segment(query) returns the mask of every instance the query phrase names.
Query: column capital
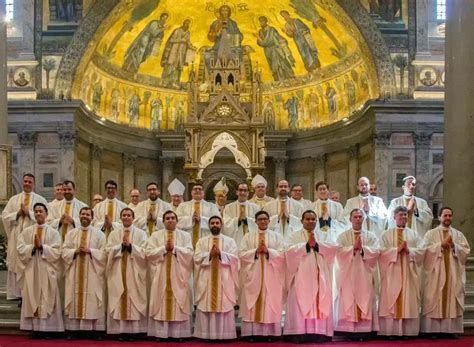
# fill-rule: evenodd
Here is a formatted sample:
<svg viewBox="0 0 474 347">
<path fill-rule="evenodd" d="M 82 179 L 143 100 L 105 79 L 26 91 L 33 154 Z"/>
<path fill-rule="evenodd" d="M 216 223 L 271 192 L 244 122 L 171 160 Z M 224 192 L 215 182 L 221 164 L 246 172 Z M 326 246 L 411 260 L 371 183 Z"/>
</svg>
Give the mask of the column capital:
<svg viewBox="0 0 474 347">
<path fill-rule="evenodd" d="M 380 133 L 376 133 L 373 135 L 374 143 L 376 147 L 387 147 L 390 145 L 391 133 L 392 132 L 378 132 Z"/>
<path fill-rule="evenodd" d="M 315 157 L 311 157 L 311 158 L 313 165 L 314 168 L 322 168 L 324 167 L 327 160 L 327 154 L 321 154 Z"/>
<path fill-rule="evenodd" d="M 348 153 L 350 159 L 357 159 L 359 154 L 359 146 L 357 145 L 353 145 L 355 146 L 352 146 L 347 149 L 347 153 Z"/>
<path fill-rule="evenodd" d="M 125 153 L 123 155 L 123 162 L 124 166 L 129 167 L 134 167 L 137 159 L 137 156 L 133 154 Z"/>
<path fill-rule="evenodd" d="M 431 132 L 414 132 L 412 135 L 415 143 L 415 147 L 418 148 L 429 148 L 431 144 L 431 141 L 433 133 Z"/>
<path fill-rule="evenodd" d="M 91 155 L 93 159 L 98 160 L 100 161 L 102 156 L 103 148 L 97 145 L 94 145 L 93 143 L 91 151 Z"/>
<path fill-rule="evenodd" d="M 282 165 L 286 165 L 286 164 L 288 161 L 288 157 L 273 157 L 272 159 L 275 164 L 280 166 Z"/>
<path fill-rule="evenodd" d="M 68 130 L 61 130 L 57 132 L 59 133 L 58 134 L 61 146 L 68 147 L 73 147 L 75 142 L 76 136 L 77 135 L 73 132 Z"/>
<path fill-rule="evenodd" d="M 173 165 L 175 161 L 175 157 L 171 157 L 167 156 L 166 157 L 162 157 L 158 160 L 164 165 L 162 166 L 171 166 Z"/>
<path fill-rule="evenodd" d="M 19 142 L 22 147 L 31 147 L 35 146 L 36 143 L 38 138 L 38 133 L 36 132 L 26 131 L 22 131 L 17 134 Z"/>
</svg>

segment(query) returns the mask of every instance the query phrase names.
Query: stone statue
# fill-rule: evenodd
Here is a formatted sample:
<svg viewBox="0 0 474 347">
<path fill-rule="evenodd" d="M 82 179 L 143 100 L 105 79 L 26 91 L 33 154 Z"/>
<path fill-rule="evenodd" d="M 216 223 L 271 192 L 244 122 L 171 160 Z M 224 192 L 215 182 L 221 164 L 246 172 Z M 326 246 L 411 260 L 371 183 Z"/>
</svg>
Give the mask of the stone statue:
<svg viewBox="0 0 474 347">
<path fill-rule="evenodd" d="M 135 92 L 133 96 L 130 98 L 129 103 L 128 109 L 129 123 L 132 126 L 138 126 L 139 116 L 139 110 L 141 102 L 141 100 L 137 93 Z"/>
<path fill-rule="evenodd" d="M 326 85 L 326 95 L 328 107 L 329 115 L 329 121 L 333 121 L 337 120 L 337 113 L 338 111 L 336 95 L 337 96 L 336 90 L 328 83 Z"/>
<path fill-rule="evenodd" d="M 151 103 L 151 129 L 154 130 L 159 130 L 162 119 L 163 109 L 163 103 L 161 99 L 160 100 L 159 95 L 157 95 L 157 96 Z"/>
<path fill-rule="evenodd" d="M 263 165 L 265 162 L 265 160 L 267 153 L 265 145 L 264 137 L 263 133 L 260 133 L 258 137 L 258 157 L 259 164 Z"/>
<path fill-rule="evenodd" d="M 102 85 L 100 81 L 99 81 L 95 83 L 93 87 L 93 107 L 94 111 L 100 111 L 101 99 L 101 97 L 103 93 L 103 89 Z"/>
<path fill-rule="evenodd" d="M 320 61 L 318 55 L 318 51 L 315 43 L 311 35 L 310 28 L 299 19 L 297 18 L 292 18 L 286 10 L 282 10 L 280 14 L 286 21 L 284 28 L 285 33 L 294 40 L 298 50 L 304 63 L 305 68 L 309 73 L 320 67 Z"/>
<path fill-rule="evenodd" d="M 127 50 L 125 56 L 124 63 L 122 67 L 125 70 L 129 72 L 136 73 L 139 69 L 141 64 L 146 61 L 153 51 L 159 49 L 160 46 L 163 39 L 165 28 L 165 24 L 168 17 L 168 13 L 162 13 L 159 20 L 152 20 L 135 39 Z"/>
<path fill-rule="evenodd" d="M 272 72 L 273 80 L 278 81 L 294 77 L 293 65 L 295 67 L 295 60 L 288 46 L 287 40 L 281 36 L 275 28 L 268 25 L 268 19 L 264 16 L 260 16 L 259 21 L 262 28 L 258 31 L 257 42 L 259 46 L 263 47 L 266 59 Z"/>
<path fill-rule="evenodd" d="M 191 140 L 192 134 L 188 131 L 186 131 L 185 142 L 185 159 L 186 163 L 192 163 L 192 138 Z"/>
<path fill-rule="evenodd" d="M 276 130 L 275 129 L 275 114 L 272 103 L 268 101 L 264 106 L 263 109 L 264 122 L 266 125 L 267 130 L 272 131 Z"/>
<path fill-rule="evenodd" d="M 111 117 L 113 121 L 117 122 L 119 117 L 120 111 L 120 98 L 121 98 L 119 90 L 115 88 L 112 92 L 111 109 Z"/>
<path fill-rule="evenodd" d="M 288 119 L 289 129 L 292 130 L 297 130 L 298 128 L 298 112 L 299 102 L 298 98 L 294 95 L 293 95 L 285 102 L 284 107 L 284 109 L 286 109 L 288 113 Z"/>
</svg>

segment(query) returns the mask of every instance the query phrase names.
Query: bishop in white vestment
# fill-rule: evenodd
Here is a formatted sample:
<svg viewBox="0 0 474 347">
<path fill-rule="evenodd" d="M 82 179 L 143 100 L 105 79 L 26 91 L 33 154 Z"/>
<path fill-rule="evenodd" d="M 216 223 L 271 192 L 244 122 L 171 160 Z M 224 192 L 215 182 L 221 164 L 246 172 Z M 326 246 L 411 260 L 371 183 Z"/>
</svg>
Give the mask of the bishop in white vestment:
<svg viewBox="0 0 474 347">
<path fill-rule="evenodd" d="M 221 234 L 222 226 L 222 219 L 218 216 L 209 218 L 209 227 L 212 234 L 200 239 L 197 244 L 194 256 L 195 270 L 194 284 L 195 288 L 195 301 L 197 306 L 194 336 L 203 339 L 220 340 L 236 338 L 235 317 L 234 307 L 237 303 L 236 296 L 236 290 L 238 286 L 238 252 L 236 242 L 231 238 Z"/>
<path fill-rule="evenodd" d="M 258 174 L 252 179 L 252 180 L 251 184 L 254 190 L 254 196 L 249 200 L 253 203 L 254 203 L 260 207 L 262 210 L 264 206 L 269 202 L 273 200 L 273 198 L 267 195 L 266 196 L 266 191 L 268 183 L 264 177 Z"/>
<path fill-rule="evenodd" d="M 440 226 L 427 232 L 424 237 L 423 246 L 426 250 L 424 264 L 425 278 L 420 332 L 436 334 L 440 333 L 457 334 L 464 332 L 463 325 L 464 300 L 466 280 L 465 265 L 470 252 L 470 248 L 466 238 L 462 232 L 452 227 L 453 211 L 449 208 L 445 207 L 440 210 Z"/>
<path fill-rule="evenodd" d="M 158 231 L 152 234 L 147 243 L 146 251 L 149 273 L 151 281 L 149 310 L 148 317 L 148 336 L 160 338 L 187 338 L 192 336 L 191 327 L 191 316 L 192 310 L 190 280 L 193 269 L 193 250 L 189 233 L 176 228 L 177 222 L 177 215 L 172 211 L 166 211 L 163 216 L 164 229 Z"/>
<path fill-rule="evenodd" d="M 185 186 L 179 180 L 175 178 L 169 185 L 168 187 L 168 191 L 170 196 L 170 202 L 172 211 L 176 212 L 178 207 L 183 201 L 183 197 L 185 190 Z"/>
</svg>

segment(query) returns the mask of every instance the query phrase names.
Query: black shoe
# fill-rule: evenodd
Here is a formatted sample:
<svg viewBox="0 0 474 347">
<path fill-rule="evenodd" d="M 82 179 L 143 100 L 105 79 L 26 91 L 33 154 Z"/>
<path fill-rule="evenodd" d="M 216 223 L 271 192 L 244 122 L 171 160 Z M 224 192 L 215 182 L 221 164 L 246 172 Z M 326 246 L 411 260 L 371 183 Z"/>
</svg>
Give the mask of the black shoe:
<svg viewBox="0 0 474 347">
<path fill-rule="evenodd" d="M 118 341 L 123 342 L 127 341 L 126 340 L 126 336 L 125 338 L 124 334 L 120 334 L 118 338 Z"/>
<path fill-rule="evenodd" d="M 98 341 L 103 341 L 104 339 L 104 337 L 102 333 L 97 333 L 95 337 L 95 340 Z"/>
</svg>

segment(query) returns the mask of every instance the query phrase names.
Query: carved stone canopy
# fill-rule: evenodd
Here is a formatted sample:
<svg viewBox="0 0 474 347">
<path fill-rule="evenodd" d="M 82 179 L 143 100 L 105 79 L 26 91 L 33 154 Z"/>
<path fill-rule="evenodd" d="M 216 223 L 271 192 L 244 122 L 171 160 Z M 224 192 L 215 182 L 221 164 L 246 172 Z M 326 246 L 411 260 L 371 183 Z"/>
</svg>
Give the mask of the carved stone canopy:
<svg viewBox="0 0 474 347">
<path fill-rule="evenodd" d="M 225 87 L 219 94 L 214 98 L 204 112 L 200 119 L 201 123 L 212 124 L 244 124 L 250 122 L 250 118 L 247 113 L 240 104 L 230 93 Z"/>
</svg>

